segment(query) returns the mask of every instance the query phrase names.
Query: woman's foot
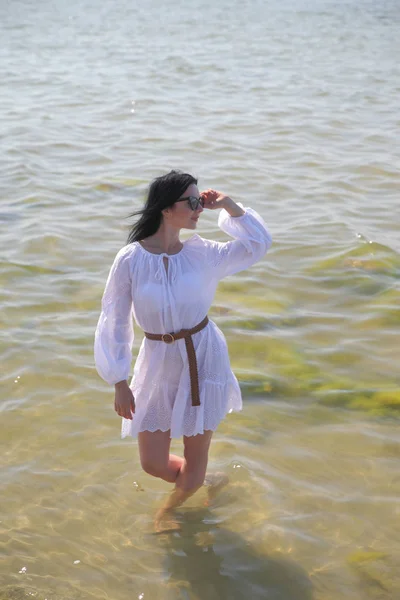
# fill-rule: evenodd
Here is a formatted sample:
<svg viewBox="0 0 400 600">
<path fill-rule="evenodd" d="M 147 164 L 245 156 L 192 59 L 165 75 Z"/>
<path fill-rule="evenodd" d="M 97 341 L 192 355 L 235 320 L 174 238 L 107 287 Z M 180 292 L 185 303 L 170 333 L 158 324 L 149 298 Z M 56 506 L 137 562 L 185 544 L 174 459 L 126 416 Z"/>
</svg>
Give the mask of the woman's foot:
<svg viewBox="0 0 400 600">
<path fill-rule="evenodd" d="M 229 477 L 222 472 L 217 472 L 215 473 L 207 473 L 205 477 L 204 484 L 207 489 L 207 498 L 204 503 L 205 506 L 211 506 L 214 500 L 223 487 L 225 487 L 229 482 Z"/>
<path fill-rule="evenodd" d="M 165 508 L 161 508 L 156 514 L 154 521 L 154 529 L 156 533 L 172 532 L 180 529 L 180 526 L 177 520 L 175 519 L 171 510 L 166 510 Z"/>
</svg>

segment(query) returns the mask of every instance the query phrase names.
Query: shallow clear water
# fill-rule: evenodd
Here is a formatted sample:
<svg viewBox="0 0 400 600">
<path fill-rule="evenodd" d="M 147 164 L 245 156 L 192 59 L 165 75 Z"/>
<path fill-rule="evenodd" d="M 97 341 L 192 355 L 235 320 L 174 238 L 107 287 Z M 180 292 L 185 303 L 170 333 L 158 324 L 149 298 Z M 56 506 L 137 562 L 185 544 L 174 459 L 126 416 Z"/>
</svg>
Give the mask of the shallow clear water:
<svg viewBox="0 0 400 600">
<path fill-rule="evenodd" d="M 399 432 L 399 282 L 400 162 L 398 97 L 400 93 L 399 8 L 397 1 L 276 1 L 164 3 L 155 0 L 135 6 L 122 0 L 51 2 L 20 1 L 0 5 L 1 127 L 0 279 L 1 287 L 0 339 L 2 419 L 1 598 L 78 599 L 86 598 L 194 599 L 247 598 L 283 600 L 394 599 L 400 595 L 399 560 L 400 437 Z M 113 409 L 113 391 L 98 377 L 93 364 L 93 336 L 107 273 L 116 252 L 125 242 L 130 222 L 123 218 L 141 204 L 149 179 L 174 166 L 196 174 L 201 188 L 214 187 L 257 209 L 269 224 L 275 244 L 264 260 L 249 271 L 222 282 L 211 315 L 227 336 L 233 367 L 243 389 L 244 412 L 229 416 L 216 431 L 210 453 L 210 469 L 226 470 L 232 480 L 212 509 L 204 508 L 202 490 L 179 511 L 180 533 L 154 536 L 151 520 L 171 486 L 141 472 L 136 443 L 119 439 L 120 422 Z M 216 213 L 204 214 L 197 229 L 202 236 L 226 239 L 216 226 Z M 135 354 L 142 338 L 136 329 Z M 173 442 L 172 451 L 181 452 L 181 443 Z"/>
</svg>

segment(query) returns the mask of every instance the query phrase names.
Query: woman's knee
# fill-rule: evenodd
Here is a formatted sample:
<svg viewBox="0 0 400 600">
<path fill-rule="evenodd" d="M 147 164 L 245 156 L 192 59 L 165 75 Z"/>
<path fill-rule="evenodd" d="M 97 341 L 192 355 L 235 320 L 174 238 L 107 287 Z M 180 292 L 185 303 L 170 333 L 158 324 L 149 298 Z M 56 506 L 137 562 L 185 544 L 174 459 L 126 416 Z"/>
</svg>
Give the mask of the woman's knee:
<svg viewBox="0 0 400 600">
<path fill-rule="evenodd" d="M 142 468 L 146 473 L 155 477 L 158 477 L 163 478 L 168 469 L 161 464 L 159 464 L 145 458 L 141 458 L 141 464 Z"/>
<path fill-rule="evenodd" d="M 156 477 L 163 477 L 168 469 L 169 450 L 170 444 L 169 432 L 160 432 L 162 431 L 150 432 L 146 431 L 144 432 L 140 432 L 138 437 L 139 441 L 139 453 L 142 469 L 147 473 Z"/>
</svg>

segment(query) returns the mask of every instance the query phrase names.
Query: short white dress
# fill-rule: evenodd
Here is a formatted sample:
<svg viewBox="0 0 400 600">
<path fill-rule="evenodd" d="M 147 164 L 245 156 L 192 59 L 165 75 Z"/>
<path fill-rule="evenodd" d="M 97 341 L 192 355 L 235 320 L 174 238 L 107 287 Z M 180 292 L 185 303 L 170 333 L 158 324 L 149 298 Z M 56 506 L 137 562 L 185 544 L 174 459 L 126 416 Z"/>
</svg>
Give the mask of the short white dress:
<svg viewBox="0 0 400 600">
<path fill-rule="evenodd" d="M 195 234 L 185 241 L 180 252 L 174 255 L 150 253 L 138 241 L 127 245 L 117 253 L 109 273 L 102 299 L 101 312 L 95 332 L 94 353 L 97 372 L 110 385 L 129 378 L 131 366 L 134 335 L 132 316 L 142 331 L 156 334 L 169 333 L 192 328 L 201 322 L 207 314 L 213 300 L 219 280 L 249 267 L 264 256 L 272 242 L 264 220 L 256 211 L 240 204 L 246 214 L 232 218 L 224 208 L 220 211 L 218 222 L 220 228 L 235 239 L 224 243 L 206 239 Z M 135 410 L 132 420 L 122 418 L 121 437 L 131 436 L 135 439 L 140 431 L 170 430 L 170 438 L 201 434 L 206 430 L 215 430 L 227 413 L 243 410 L 241 392 L 237 379 L 231 369 L 226 341 L 222 331 L 210 319 L 206 327 L 192 336 L 198 366 L 200 406 L 192 406 L 189 364 L 184 338 L 170 344 L 144 337 L 136 360 L 130 385 L 135 399 Z M 168 258 L 168 269 L 164 263 L 164 257 Z"/>
</svg>

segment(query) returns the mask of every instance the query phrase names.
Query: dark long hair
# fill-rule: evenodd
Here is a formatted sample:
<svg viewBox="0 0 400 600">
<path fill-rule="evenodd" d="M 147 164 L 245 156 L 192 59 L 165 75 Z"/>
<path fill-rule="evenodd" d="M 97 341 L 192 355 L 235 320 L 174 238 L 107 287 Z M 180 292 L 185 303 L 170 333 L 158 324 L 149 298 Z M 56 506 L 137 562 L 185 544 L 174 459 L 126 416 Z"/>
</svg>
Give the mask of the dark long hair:
<svg viewBox="0 0 400 600">
<path fill-rule="evenodd" d="M 127 218 L 135 217 L 140 215 L 140 219 L 131 227 L 127 240 L 127 244 L 142 240 L 156 233 L 162 221 L 162 210 L 173 205 L 191 184 L 197 185 L 197 179 L 190 174 L 175 170 L 173 170 L 168 173 L 154 179 L 151 183 L 149 187 L 147 198 L 144 208 L 130 214 Z"/>
</svg>

